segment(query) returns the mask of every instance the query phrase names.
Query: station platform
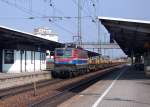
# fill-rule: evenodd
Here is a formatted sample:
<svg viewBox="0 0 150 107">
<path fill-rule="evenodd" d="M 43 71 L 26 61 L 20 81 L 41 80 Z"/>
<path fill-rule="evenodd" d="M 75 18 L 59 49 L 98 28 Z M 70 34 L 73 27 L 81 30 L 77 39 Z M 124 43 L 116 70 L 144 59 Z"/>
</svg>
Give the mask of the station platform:
<svg viewBox="0 0 150 107">
<path fill-rule="evenodd" d="M 112 73 L 105 77 L 101 80 L 98 82 L 97 82 L 83 91 L 79 93 L 75 96 L 66 101 L 59 105 L 59 107 L 150 107 L 150 79 L 145 77 L 144 72 L 144 71 L 135 70 L 134 67 L 130 66 L 127 66 L 122 69 L 118 71 Z"/>
<path fill-rule="evenodd" d="M 35 82 L 44 80 L 51 79 L 50 71 L 41 71 L 37 72 L 32 72 L 16 73 L 0 73 L 0 90 L 2 90 L 8 88 L 17 86 L 22 85 L 29 84 Z"/>
</svg>

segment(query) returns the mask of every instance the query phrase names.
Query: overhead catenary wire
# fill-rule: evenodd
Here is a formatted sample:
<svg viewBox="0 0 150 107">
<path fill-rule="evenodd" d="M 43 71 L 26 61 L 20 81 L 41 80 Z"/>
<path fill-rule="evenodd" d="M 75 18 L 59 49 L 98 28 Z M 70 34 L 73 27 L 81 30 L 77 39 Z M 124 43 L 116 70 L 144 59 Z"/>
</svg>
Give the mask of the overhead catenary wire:
<svg viewBox="0 0 150 107">
<path fill-rule="evenodd" d="M 32 9 L 32 5 L 31 7 L 32 4 L 30 0 L 31 5 L 30 3 L 29 6 L 30 4 L 30 9 L 28 9 L 24 7 L 17 5 L 16 1 L 12 2 L 11 2 L 8 0 L 0 0 L 1 1 L 5 3 L 18 9 L 32 16 L 30 17 L 0 17 L 2 19 L 6 19 L 4 20 L 9 19 L 9 20 L 11 19 L 15 20 L 13 19 L 33 19 L 31 20 L 36 19 L 47 19 L 51 20 L 51 18 L 60 19 L 77 19 L 77 17 L 63 16 L 65 17 L 59 16 L 47 16 L 38 12 L 33 11 Z M 65 31 L 70 34 L 74 34 L 69 30 L 54 22 L 53 21 L 53 26 L 55 23 L 55 26 Z M 35 14 L 36 12 L 37 15 L 38 16 L 33 16 L 33 12 Z M 61 13 L 58 9 L 54 8 L 58 11 L 60 12 L 58 13 Z"/>
<path fill-rule="evenodd" d="M 49 20 L 51 20 L 53 22 L 55 21 L 56 22 L 58 18 L 58 20 L 63 20 L 64 21 L 64 19 L 67 19 L 67 22 L 72 24 L 71 25 L 76 25 L 75 21 L 72 20 L 71 19 L 78 19 L 78 17 L 70 17 L 70 16 L 65 16 L 64 12 L 62 12 L 62 10 L 61 10 L 56 7 L 56 5 L 54 5 L 54 3 L 52 1 L 54 0 L 50 0 L 49 2 L 50 2 L 50 7 L 54 7 L 55 6 L 55 11 L 60 14 L 63 15 L 62 17 L 57 17 L 55 16 L 55 18 L 51 18 Z M 65 28 L 65 31 L 69 34 L 73 35 L 74 37 L 75 33 L 74 34 L 73 33 L 70 33 L 70 30 L 67 29 Z M 57 25 L 54 25 L 60 29 L 64 29 L 64 27 L 63 26 L 57 24 Z M 53 8 L 53 12 L 54 12 L 54 8 Z M 56 23 L 53 23 L 53 24 L 56 24 Z M 56 14 L 55 14 L 56 15 Z M 69 21 L 68 21 L 69 20 Z M 68 32 L 69 31 L 69 32 Z"/>
<path fill-rule="evenodd" d="M 52 7 L 53 11 L 53 16 L 55 12 L 55 16 L 56 14 L 57 12 L 60 16 L 61 13 L 62 17 L 65 16 L 64 12 L 63 12 L 59 9 L 57 8 L 53 1 L 54 0 L 43 0 L 48 3 L 49 3 L 49 6 Z M 67 21 L 70 23 L 72 23 L 72 25 L 76 24 L 71 20 Z M 53 20 L 55 20 L 54 17 Z"/>
<path fill-rule="evenodd" d="M 45 18 L 48 16 L 46 15 L 45 15 L 42 13 L 37 12 L 32 9 L 32 0 L 29 0 L 29 9 L 26 8 L 21 6 L 17 5 L 16 0 L 13 2 L 15 3 L 8 1 L 10 0 L 0 0 L 1 1 L 18 9 L 30 15 L 31 15 L 33 16 L 28 18 L 30 19 L 41 18 Z M 56 16 L 56 18 L 54 14 L 53 13 L 54 17 L 50 16 L 51 18 L 56 19 L 75 19 L 79 17 L 75 17 L 65 16 L 64 17 L 64 13 L 60 10 L 56 8 L 54 8 L 56 9 L 54 10 L 63 15 L 62 17 L 60 16 Z M 50 4 L 51 4 L 53 8 L 55 6 L 53 5 L 52 4 L 52 0 L 50 0 Z M 84 18 L 90 18 L 90 16 L 84 16 L 86 17 L 81 17 Z M 42 17 L 37 17 L 37 16 L 41 16 Z M 29 19 L 27 18 L 22 18 L 25 19 Z M 45 0 L 43 1 L 47 1 L 49 0 Z M 32 15 L 36 14 L 35 15 L 35 16 Z"/>
<path fill-rule="evenodd" d="M 68 19 L 73 19 L 73 17 L 65 17 Z M 91 18 L 91 16 L 86 16 L 86 19 L 87 18 Z M 84 3 L 85 5 L 86 1 L 87 0 L 84 0 L 83 4 Z M 80 17 L 74 17 L 74 19 L 78 18 Z M 85 17 L 81 17 L 81 19 L 85 18 Z M 52 20 L 53 20 L 57 18 L 52 18 Z M 64 18 L 59 18 L 62 19 Z M 52 6 L 53 6 L 53 5 L 52 4 Z M 80 6 L 80 8 L 81 8 L 81 7 Z M 57 20 L 55 20 L 55 21 L 56 21 Z M 79 32 L 79 31 L 78 30 L 78 32 Z"/>
<path fill-rule="evenodd" d="M 31 0 L 29 3 L 30 7 L 29 5 L 29 8 L 28 8 L 18 5 L 16 1 L 14 2 L 13 2 L 9 0 L 0 0 L 0 1 L 5 3 L 16 8 L 21 11 L 30 15 L 40 16 L 44 16 L 44 14 L 33 10 L 32 5 L 31 7 L 32 4 Z M 30 4 L 30 3 L 31 3 L 31 4 Z"/>
<path fill-rule="evenodd" d="M 5 17 L 0 17 L 0 19 L 2 19 L 6 20 L 6 19 L 10 20 L 21 19 L 25 19 L 25 20 L 27 19 L 31 20 L 38 19 L 47 19 L 45 20 L 49 19 L 47 20 L 51 19 L 50 20 L 56 19 L 53 21 L 61 20 L 65 21 L 66 19 L 70 24 L 70 19 L 72 23 L 72 19 L 73 20 L 77 20 L 79 18 L 75 16 L 66 16 L 65 17 L 64 12 L 56 7 L 56 5 L 54 5 L 54 0 L 44 0 L 46 1 L 50 1 L 52 2 L 48 5 L 52 5 L 54 8 L 55 6 L 54 10 L 55 12 L 59 14 L 60 15 L 55 14 L 51 14 L 54 16 L 50 16 L 46 15 L 43 13 L 38 12 L 34 10 L 32 5 L 35 3 L 32 3 L 32 0 L 23 0 L 22 2 L 26 2 L 24 3 L 29 6 L 24 7 L 24 6 L 18 4 L 17 2 L 21 2 L 21 1 L 15 0 L 14 1 L 8 0 L 0 0 L 1 1 L 8 4 L 9 5 L 10 5 L 28 14 L 32 16 L 26 17 L 7 17 L 3 18 Z M 88 13 L 87 9 L 86 11 L 85 8 L 87 0 L 83 0 L 83 4 L 82 7 L 79 8 L 83 8 L 82 9 L 85 14 L 89 14 Z M 83 19 L 92 19 L 94 20 L 93 16 L 91 15 L 93 14 L 90 14 L 88 15 L 80 17 Z M 68 27 L 68 29 L 64 31 L 68 32 L 69 30 L 70 34 L 74 34 L 71 32 L 70 31 Z M 58 28 L 62 28 L 63 30 L 62 25 L 58 25 L 62 27 L 60 27 Z M 54 22 L 53 25 L 55 24 Z M 74 23 L 76 21 L 73 22 Z M 57 25 L 56 26 L 58 27 Z"/>
<path fill-rule="evenodd" d="M 8 4 L 9 5 L 10 5 L 28 14 L 33 15 L 35 14 L 37 16 L 44 16 L 42 17 L 47 16 L 42 13 L 37 12 L 33 10 L 32 5 L 32 0 L 28 0 L 29 2 L 29 9 L 26 8 L 18 5 L 16 0 L 15 0 L 13 4 L 12 0 L 11 2 L 8 0 L 0 0 L 1 1 Z M 64 15 L 64 13 L 60 10 L 56 8 L 55 7 L 55 12 L 56 10 L 59 14 L 60 13 Z M 43 0 L 45 1 L 49 1 L 50 2 L 50 6 L 51 4 L 54 8 L 54 4 L 53 6 L 52 2 L 53 4 L 52 0 Z M 73 17 L 61 17 L 64 19 L 73 19 Z M 90 16 L 86 16 L 90 18 L 91 17 L 92 19 L 92 16 L 88 15 Z M 52 18 L 57 18 L 58 20 L 58 17 L 54 17 Z M 76 5 L 77 3 L 73 0 Z M 86 0 L 84 2 L 85 5 Z M 24 1 L 28 2 L 26 0 Z M 83 16 L 82 18 L 84 18 Z M 81 8 L 82 10 L 82 7 Z"/>
<path fill-rule="evenodd" d="M 83 10 L 83 11 L 86 15 L 90 16 L 92 18 L 92 16 L 88 13 L 89 11 L 84 10 L 83 6 L 79 6 L 80 9 Z M 72 0 L 75 5 L 78 6 L 78 3 L 75 0 Z M 84 3 L 85 4 L 86 2 Z M 85 0 L 86 1 L 86 0 Z"/>
<path fill-rule="evenodd" d="M 54 26 L 58 27 L 58 28 L 63 30 L 69 34 L 74 35 L 74 33 L 67 29 L 58 24 L 58 23 L 50 21 L 53 25 L 54 23 Z"/>
<path fill-rule="evenodd" d="M 87 13 L 84 9 L 84 7 L 86 0 L 83 0 L 85 1 L 81 0 L 77 0 L 79 1 L 73 0 L 72 1 L 78 8 L 78 28 L 77 26 L 78 30 L 78 32 L 77 30 L 78 34 L 77 37 L 76 35 L 77 39 L 76 43 L 80 46 L 81 46 L 82 42 L 82 20 L 81 15 L 82 17 L 82 11 L 87 14 Z M 91 19 L 91 15 L 89 15 L 90 17 Z M 82 5 L 82 1 L 84 2 L 83 3 Z M 73 38 L 74 40 L 74 37 Z"/>
<path fill-rule="evenodd" d="M 98 34 L 97 32 L 98 37 L 98 41 L 97 41 L 99 45 L 98 52 L 100 55 L 101 53 L 101 43 L 100 34 L 100 30 L 101 28 L 100 23 L 97 17 L 98 17 L 98 11 L 99 1 L 91 0 L 91 3 L 94 9 L 94 13 L 96 14 L 94 14 L 96 18 L 96 21 L 98 29 L 97 28 Z M 96 2 L 97 2 L 97 3 L 96 4 Z"/>
<path fill-rule="evenodd" d="M 16 4 L 16 0 L 14 3 L 9 1 L 10 0 L 0 0 L 0 1 L 5 3 L 18 9 L 26 13 L 31 15 L 31 12 L 27 9 Z"/>
<path fill-rule="evenodd" d="M 40 16 L 42 17 L 38 16 L 40 17 L 36 16 L 22 17 L 3 17 L 5 16 L 1 17 L 0 18 L 1 19 L 9 20 L 7 19 L 11 20 L 18 19 L 52 19 L 65 20 L 65 19 L 68 20 L 72 20 L 72 19 L 76 20 L 79 18 L 75 16 L 74 17 L 72 16 L 63 16 L 65 17 L 59 16 Z M 89 16 L 83 16 L 80 18 L 85 19 L 87 19 L 91 17 Z"/>
</svg>

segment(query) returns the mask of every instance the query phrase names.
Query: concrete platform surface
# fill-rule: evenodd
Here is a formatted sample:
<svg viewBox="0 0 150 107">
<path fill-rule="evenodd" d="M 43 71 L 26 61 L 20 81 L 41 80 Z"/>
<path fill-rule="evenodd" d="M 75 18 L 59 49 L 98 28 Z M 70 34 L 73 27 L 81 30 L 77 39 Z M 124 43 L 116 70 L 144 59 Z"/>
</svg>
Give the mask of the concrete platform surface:
<svg viewBox="0 0 150 107">
<path fill-rule="evenodd" d="M 50 73 L 50 71 L 39 71 L 37 72 L 29 72 L 15 73 L 0 73 L 0 80 L 8 78 L 14 78 L 17 77 L 15 78 L 23 76 L 36 75 L 48 73 Z"/>
<path fill-rule="evenodd" d="M 114 72 L 105 77 L 101 80 L 93 85 L 89 87 L 85 90 L 63 103 L 58 106 L 61 107 L 150 107 L 150 79 L 146 78 L 143 71 L 138 71 L 133 69 L 133 67 L 130 67 L 128 66 L 119 71 Z"/>
<path fill-rule="evenodd" d="M 39 81 L 49 79 L 51 79 L 51 76 L 50 71 L 41 71 L 37 72 L 32 72 L 16 73 L 0 73 L 0 90 L 3 89 L 17 86 L 22 85 L 23 85 L 35 82 L 35 81 Z"/>
</svg>

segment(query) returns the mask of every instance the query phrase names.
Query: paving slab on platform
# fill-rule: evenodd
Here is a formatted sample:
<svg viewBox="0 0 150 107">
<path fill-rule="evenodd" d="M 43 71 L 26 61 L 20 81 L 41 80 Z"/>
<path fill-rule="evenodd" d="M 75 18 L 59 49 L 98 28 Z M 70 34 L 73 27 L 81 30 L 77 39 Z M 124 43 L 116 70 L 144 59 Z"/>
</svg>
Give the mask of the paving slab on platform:
<svg viewBox="0 0 150 107">
<path fill-rule="evenodd" d="M 150 107 L 150 79 L 146 78 L 143 71 L 139 71 L 135 70 L 131 67 L 126 67 L 121 70 L 116 72 L 112 72 L 114 73 L 108 76 L 107 76 L 95 84 L 91 86 L 82 92 L 73 97 L 67 101 L 59 105 L 59 107 Z M 121 71 L 122 73 L 122 74 L 115 82 L 116 77 L 120 74 Z M 93 105 L 97 102 L 97 106 Z M 111 84 L 112 86 L 110 89 Z M 99 99 L 100 101 L 97 100 Z"/>
</svg>

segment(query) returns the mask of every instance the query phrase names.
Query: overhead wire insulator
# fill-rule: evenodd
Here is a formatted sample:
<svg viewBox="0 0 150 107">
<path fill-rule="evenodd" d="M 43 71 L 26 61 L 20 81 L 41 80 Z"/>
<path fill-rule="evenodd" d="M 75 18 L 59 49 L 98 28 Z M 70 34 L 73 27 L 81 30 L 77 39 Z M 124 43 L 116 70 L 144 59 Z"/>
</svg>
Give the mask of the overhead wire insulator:
<svg viewBox="0 0 150 107">
<path fill-rule="evenodd" d="M 30 17 L 27 19 L 35 19 L 35 17 Z"/>
<path fill-rule="evenodd" d="M 93 18 L 92 22 L 95 23 L 95 20 Z"/>
<path fill-rule="evenodd" d="M 52 0 L 49 1 L 50 3 L 51 8 L 53 5 Z"/>
<path fill-rule="evenodd" d="M 47 20 L 50 22 L 52 22 L 52 19 Z"/>
<path fill-rule="evenodd" d="M 54 5 L 50 3 L 51 8 L 52 6 Z"/>
<path fill-rule="evenodd" d="M 93 2 L 93 7 L 95 7 L 95 4 Z"/>
</svg>

